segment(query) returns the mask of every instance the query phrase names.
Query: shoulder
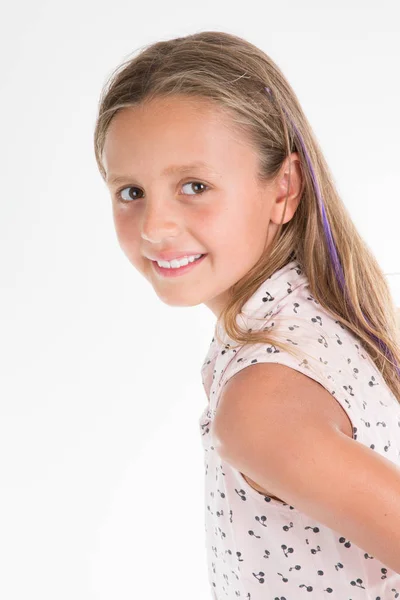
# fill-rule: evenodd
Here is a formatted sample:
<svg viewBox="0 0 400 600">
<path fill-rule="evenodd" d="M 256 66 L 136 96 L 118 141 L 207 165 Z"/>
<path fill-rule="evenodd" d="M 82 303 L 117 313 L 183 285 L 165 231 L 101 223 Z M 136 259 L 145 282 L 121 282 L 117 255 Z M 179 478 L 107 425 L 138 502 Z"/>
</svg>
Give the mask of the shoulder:
<svg viewBox="0 0 400 600">
<path fill-rule="evenodd" d="M 253 364 L 241 370 L 229 379 L 221 392 L 211 432 L 218 451 L 225 456 L 231 457 L 244 456 L 244 448 L 251 448 L 256 452 L 277 456 L 278 451 L 282 459 L 300 450 L 301 445 L 310 445 L 310 435 L 314 438 L 336 430 L 352 437 L 352 427 L 347 415 L 334 397 L 320 383 L 304 374 L 286 365 L 266 362 Z"/>
<path fill-rule="evenodd" d="M 275 496 L 288 501 L 287 489 L 299 489 L 298 478 L 300 471 L 305 480 L 312 476 L 315 455 L 332 454 L 332 433 L 338 430 L 337 420 L 332 409 L 332 397 L 326 389 L 313 379 L 285 365 L 273 363 L 256 363 L 243 369 L 229 379 L 221 392 L 211 431 L 214 446 L 221 457 L 241 472 L 246 474 L 254 481 Z"/>
</svg>

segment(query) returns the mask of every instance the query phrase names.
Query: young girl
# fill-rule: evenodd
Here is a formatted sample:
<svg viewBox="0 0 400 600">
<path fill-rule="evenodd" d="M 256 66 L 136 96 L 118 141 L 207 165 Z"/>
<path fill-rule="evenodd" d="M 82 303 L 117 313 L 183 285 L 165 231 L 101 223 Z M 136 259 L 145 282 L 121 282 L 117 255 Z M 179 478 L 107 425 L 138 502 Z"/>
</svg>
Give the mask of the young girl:
<svg viewBox="0 0 400 600">
<path fill-rule="evenodd" d="M 210 31 L 152 44 L 120 67 L 102 93 L 95 131 L 95 152 L 98 166 L 111 194 L 115 226 L 121 248 L 137 270 L 150 282 L 159 298 L 170 306 L 194 306 L 204 302 L 217 318 L 214 335 L 201 370 L 208 401 L 199 423 L 205 454 L 205 518 L 209 581 L 213 599 L 284 600 L 334 598 L 338 600 L 386 600 L 400 596 L 400 346 L 393 300 L 380 267 L 356 229 L 338 193 L 321 150 L 292 88 L 271 58 L 245 40 L 230 34 Z"/>
</svg>

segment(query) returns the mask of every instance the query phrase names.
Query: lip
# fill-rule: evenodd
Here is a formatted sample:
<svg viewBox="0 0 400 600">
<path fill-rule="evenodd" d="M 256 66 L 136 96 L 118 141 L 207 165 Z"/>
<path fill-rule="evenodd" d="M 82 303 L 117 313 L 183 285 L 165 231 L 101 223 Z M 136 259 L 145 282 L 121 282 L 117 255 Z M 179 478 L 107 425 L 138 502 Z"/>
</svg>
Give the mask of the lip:
<svg viewBox="0 0 400 600">
<path fill-rule="evenodd" d="M 178 259 L 187 256 L 187 257 L 205 253 L 193 251 L 186 251 L 182 252 L 176 251 L 165 251 L 160 253 L 156 255 L 147 255 L 147 258 L 154 261 L 158 260 L 162 260 L 171 261 L 174 259 Z"/>
</svg>

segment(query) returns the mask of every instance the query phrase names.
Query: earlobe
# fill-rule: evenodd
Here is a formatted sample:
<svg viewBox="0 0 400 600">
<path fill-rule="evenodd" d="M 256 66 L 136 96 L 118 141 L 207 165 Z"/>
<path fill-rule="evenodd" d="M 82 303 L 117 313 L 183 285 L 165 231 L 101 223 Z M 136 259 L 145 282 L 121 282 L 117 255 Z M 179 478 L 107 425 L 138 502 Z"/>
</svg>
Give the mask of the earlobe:
<svg viewBox="0 0 400 600">
<path fill-rule="evenodd" d="M 281 225 L 288 223 L 293 217 L 297 209 L 300 200 L 300 196 L 298 195 L 293 196 L 289 195 L 287 199 L 286 206 L 285 205 L 286 191 L 284 196 L 276 199 L 271 211 L 270 220 L 277 226 L 279 226 L 281 222 L 283 213 L 284 212 L 283 220 Z"/>
</svg>

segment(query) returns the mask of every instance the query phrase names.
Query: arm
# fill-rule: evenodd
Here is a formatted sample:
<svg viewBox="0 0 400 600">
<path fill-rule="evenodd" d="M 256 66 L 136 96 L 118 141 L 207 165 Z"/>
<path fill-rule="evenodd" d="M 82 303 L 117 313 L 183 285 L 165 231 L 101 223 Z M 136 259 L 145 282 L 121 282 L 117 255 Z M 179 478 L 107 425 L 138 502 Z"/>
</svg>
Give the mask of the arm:
<svg viewBox="0 0 400 600">
<path fill-rule="evenodd" d="M 297 509 L 347 537 L 360 547 L 395 571 L 400 573 L 400 469 L 392 462 L 342 433 L 336 423 L 332 407 L 336 400 L 316 381 L 288 367 L 278 364 L 256 364 L 242 370 L 230 379 L 223 390 L 211 432 L 218 452 L 228 462 L 272 493 Z"/>
</svg>

